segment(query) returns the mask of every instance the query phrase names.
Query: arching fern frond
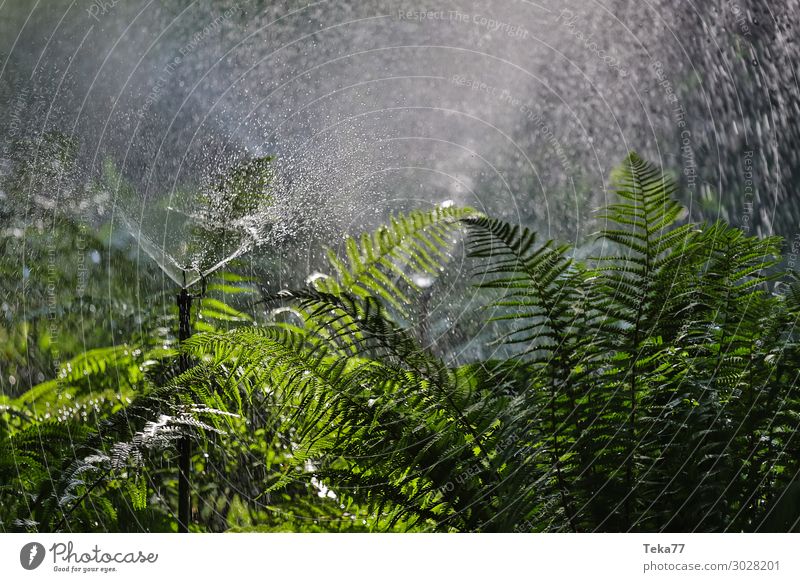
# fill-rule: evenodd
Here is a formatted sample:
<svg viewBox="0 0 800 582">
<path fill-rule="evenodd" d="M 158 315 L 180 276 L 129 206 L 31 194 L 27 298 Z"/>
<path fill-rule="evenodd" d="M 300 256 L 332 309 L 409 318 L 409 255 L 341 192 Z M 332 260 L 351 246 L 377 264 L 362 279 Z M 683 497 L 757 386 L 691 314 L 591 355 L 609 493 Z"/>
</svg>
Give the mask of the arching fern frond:
<svg viewBox="0 0 800 582">
<path fill-rule="evenodd" d="M 330 293 L 344 293 L 361 297 L 372 296 L 383 301 L 401 311 L 410 300 L 408 293 L 419 288 L 414 280 L 414 274 L 438 275 L 442 266 L 449 261 L 448 252 L 454 243 L 454 235 L 461 225 L 460 220 L 478 214 L 470 208 L 438 207 L 430 211 L 413 211 L 405 216 L 393 216 L 388 225 L 379 228 L 371 234 L 364 233 L 360 238 L 347 238 L 344 244 L 345 258 L 341 258 L 332 250 L 328 250 L 329 263 L 336 273 L 336 278 L 323 278 L 316 281 L 316 289 Z"/>
<path fill-rule="evenodd" d="M 586 297 L 582 292 L 582 282 L 591 275 L 584 267 L 575 265 L 567 255 L 569 245 L 558 245 L 551 240 L 538 245 L 535 233 L 528 228 L 510 224 L 501 220 L 481 216 L 463 219 L 469 228 L 468 254 L 472 258 L 481 260 L 480 279 L 476 285 L 480 289 L 498 291 L 500 296 L 492 304 L 502 312 L 493 317 L 493 321 L 504 321 L 513 327 L 501 339 L 507 343 L 524 344 L 525 353 L 537 352 L 543 360 L 550 358 L 556 350 L 577 339 L 575 321 L 587 315 Z"/>
</svg>

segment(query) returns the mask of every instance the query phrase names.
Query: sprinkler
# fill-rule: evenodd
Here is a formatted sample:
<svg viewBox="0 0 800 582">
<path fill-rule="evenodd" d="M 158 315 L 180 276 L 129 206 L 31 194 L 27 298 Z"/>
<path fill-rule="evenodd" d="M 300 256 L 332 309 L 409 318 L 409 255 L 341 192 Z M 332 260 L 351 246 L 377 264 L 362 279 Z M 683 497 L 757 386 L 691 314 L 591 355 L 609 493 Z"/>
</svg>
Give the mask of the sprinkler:
<svg viewBox="0 0 800 582">
<path fill-rule="evenodd" d="M 178 447 L 179 457 L 178 492 L 178 533 L 188 533 L 191 521 L 191 492 L 190 488 L 191 460 L 192 451 L 191 440 L 187 435 L 180 439 Z M 183 276 L 184 284 L 176 298 L 178 310 L 178 340 L 181 345 L 192 335 L 191 326 L 191 310 L 193 300 L 204 295 L 206 288 L 206 280 L 204 275 L 200 273 L 200 281 L 202 288 L 200 295 L 192 295 L 187 291 L 185 270 Z M 178 360 L 178 373 L 185 373 L 191 366 L 189 355 L 181 353 Z"/>
<path fill-rule="evenodd" d="M 144 204 L 144 199 L 128 184 L 110 163 L 107 178 L 117 191 L 126 194 L 129 208 L 121 207 L 119 214 L 126 229 L 142 249 L 180 289 L 176 297 L 179 319 L 178 340 L 181 345 L 191 336 L 191 314 L 193 301 L 205 294 L 207 277 L 270 238 L 274 241 L 280 237 L 269 228 L 276 222 L 275 208 L 289 208 L 289 205 L 276 205 L 272 190 L 267 190 L 273 179 L 273 172 L 270 167 L 271 157 L 263 156 L 238 163 L 207 188 L 190 199 L 165 202 Z M 191 437 L 181 436 L 178 445 L 178 532 L 188 532 L 192 517 L 190 488 L 192 447 Z M 191 367 L 188 354 L 180 353 L 178 360 L 178 373 L 184 373 Z M 188 289 L 198 283 L 202 286 L 199 294 L 190 294 Z M 130 217 L 139 215 L 138 223 Z"/>
<path fill-rule="evenodd" d="M 178 490 L 178 532 L 187 534 L 191 516 L 190 470 L 191 460 L 191 442 L 188 436 L 183 436 L 179 443 L 179 467 Z M 182 345 L 191 335 L 190 317 L 193 298 L 184 287 L 176 297 L 179 315 L 179 330 L 178 337 L 179 341 Z M 180 353 L 178 365 L 180 374 L 187 371 L 190 365 L 188 355 Z"/>
</svg>

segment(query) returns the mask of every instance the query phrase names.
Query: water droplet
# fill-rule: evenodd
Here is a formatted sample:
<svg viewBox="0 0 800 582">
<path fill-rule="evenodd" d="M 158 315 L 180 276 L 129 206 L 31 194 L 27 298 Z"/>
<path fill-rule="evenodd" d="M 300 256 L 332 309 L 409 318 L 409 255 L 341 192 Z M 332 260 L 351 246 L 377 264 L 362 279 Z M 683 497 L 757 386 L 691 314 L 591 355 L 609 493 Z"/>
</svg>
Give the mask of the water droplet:
<svg viewBox="0 0 800 582">
<path fill-rule="evenodd" d="M 412 280 L 416 286 L 423 289 L 431 287 L 434 282 L 434 278 L 426 274 L 421 274 L 417 273 L 417 274 L 412 275 Z"/>
</svg>

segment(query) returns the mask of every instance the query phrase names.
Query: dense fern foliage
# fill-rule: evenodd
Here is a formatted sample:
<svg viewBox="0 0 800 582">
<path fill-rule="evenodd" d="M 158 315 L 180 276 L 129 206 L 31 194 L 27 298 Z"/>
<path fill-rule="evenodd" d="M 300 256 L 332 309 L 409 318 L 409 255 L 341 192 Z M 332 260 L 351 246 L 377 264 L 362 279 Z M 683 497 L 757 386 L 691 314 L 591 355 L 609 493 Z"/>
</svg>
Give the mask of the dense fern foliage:
<svg viewBox="0 0 800 582">
<path fill-rule="evenodd" d="M 281 315 L 266 324 L 212 297 L 204 299 L 208 315 L 182 349 L 194 365 L 181 374 L 170 364 L 176 352 L 150 345 L 146 354 L 128 347 L 87 353 L 73 363 L 76 370 L 6 401 L 0 427 L 0 467 L 4 530 L 174 529 L 176 441 L 187 436 L 195 439 L 193 519 L 197 530 L 410 531 L 792 531 L 800 529 L 799 449 L 796 435 L 800 418 L 798 331 L 800 285 L 781 265 L 781 239 L 750 237 L 726 224 L 683 224 L 683 209 L 674 200 L 675 184 L 658 169 L 632 153 L 612 176 L 616 201 L 599 213 L 598 257 L 580 261 L 569 246 L 539 239 L 534 231 L 466 209 L 440 208 L 396 218 L 386 227 L 346 242 L 342 256 L 329 252 L 330 274 L 311 278 L 305 288 L 265 294 L 260 302 Z M 426 350 L 409 320 L 418 294 L 418 275 L 436 276 L 446 265 L 454 245 L 462 243 L 474 266 L 475 284 L 509 357 L 454 366 Z M 87 379 L 113 374 L 122 398 L 112 398 L 91 424 L 70 411 L 42 419 L 41 406 L 57 407 L 57 385 L 78 401 L 86 393 Z"/>
</svg>

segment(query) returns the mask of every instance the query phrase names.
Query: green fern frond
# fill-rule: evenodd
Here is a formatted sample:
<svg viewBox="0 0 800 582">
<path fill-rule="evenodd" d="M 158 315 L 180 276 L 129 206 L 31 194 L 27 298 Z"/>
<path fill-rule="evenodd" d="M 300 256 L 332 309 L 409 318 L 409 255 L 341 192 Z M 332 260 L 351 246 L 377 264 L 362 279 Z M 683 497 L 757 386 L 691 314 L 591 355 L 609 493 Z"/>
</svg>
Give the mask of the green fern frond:
<svg viewBox="0 0 800 582">
<path fill-rule="evenodd" d="M 414 274 L 438 275 L 443 265 L 449 261 L 448 253 L 454 243 L 454 237 L 464 218 L 477 215 L 473 209 L 453 207 L 438 207 L 429 212 L 414 211 L 404 216 L 391 217 L 390 224 L 360 238 L 348 238 L 344 243 L 345 258 L 339 258 L 332 250 L 328 249 L 328 261 L 337 274 L 336 278 L 323 278 L 316 281 L 316 289 L 328 293 L 343 293 L 362 297 L 373 296 L 400 310 L 411 301 L 407 292 L 417 290 L 418 286 L 414 281 Z"/>
<path fill-rule="evenodd" d="M 524 227 L 509 224 L 503 221 L 486 217 L 469 217 L 464 220 L 469 230 L 468 252 L 470 257 L 483 260 L 478 288 L 500 292 L 500 298 L 493 302 L 494 307 L 502 309 L 501 314 L 494 317 L 494 321 L 512 320 L 520 324 L 501 338 L 505 342 L 526 344 L 528 353 L 544 350 L 551 352 L 554 347 L 575 339 L 573 321 L 586 313 L 585 297 L 581 293 L 581 282 L 591 275 L 567 257 L 568 245 L 557 245 L 551 240 L 537 246 L 535 233 Z"/>
</svg>

